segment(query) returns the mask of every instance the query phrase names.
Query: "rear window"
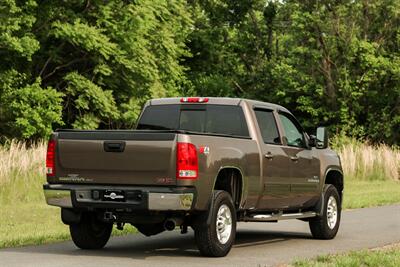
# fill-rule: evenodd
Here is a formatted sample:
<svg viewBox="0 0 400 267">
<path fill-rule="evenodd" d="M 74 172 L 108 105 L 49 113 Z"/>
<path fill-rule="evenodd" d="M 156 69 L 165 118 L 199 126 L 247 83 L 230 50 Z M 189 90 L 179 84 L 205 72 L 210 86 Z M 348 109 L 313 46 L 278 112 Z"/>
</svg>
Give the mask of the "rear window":
<svg viewBox="0 0 400 267">
<path fill-rule="evenodd" d="M 184 130 L 198 132 L 248 137 L 249 135 L 248 128 L 243 113 L 242 108 L 238 106 L 192 104 L 190 105 L 162 105 L 148 106 L 144 111 L 138 124 L 137 129 L 144 130 Z"/>
</svg>

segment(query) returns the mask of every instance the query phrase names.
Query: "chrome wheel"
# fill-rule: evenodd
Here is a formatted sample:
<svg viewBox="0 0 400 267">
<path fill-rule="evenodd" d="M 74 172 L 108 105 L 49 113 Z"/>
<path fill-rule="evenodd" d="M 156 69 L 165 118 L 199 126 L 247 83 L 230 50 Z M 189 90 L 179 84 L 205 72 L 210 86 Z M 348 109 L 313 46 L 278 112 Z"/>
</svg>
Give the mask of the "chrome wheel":
<svg viewBox="0 0 400 267">
<path fill-rule="evenodd" d="M 232 229 L 232 219 L 231 212 L 229 208 L 226 204 L 224 204 L 220 206 L 220 207 L 217 214 L 216 227 L 217 237 L 220 243 L 223 244 L 227 243 L 231 235 Z"/>
<path fill-rule="evenodd" d="M 337 222 L 338 214 L 337 202 L 334 196 L 330 196 L 328 200 L 327 207 L 327 214 L 326 212 L 327 218 L 327 223 L 329 228 L 331 229 L 335 228 Z"/>
</svg>

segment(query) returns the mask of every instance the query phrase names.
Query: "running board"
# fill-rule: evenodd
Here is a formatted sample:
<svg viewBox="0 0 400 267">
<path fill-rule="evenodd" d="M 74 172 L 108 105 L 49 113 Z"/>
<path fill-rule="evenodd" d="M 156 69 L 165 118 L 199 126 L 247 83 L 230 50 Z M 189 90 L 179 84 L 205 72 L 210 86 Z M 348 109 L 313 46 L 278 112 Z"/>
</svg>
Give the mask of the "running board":
<svg viewBox="0 0 400 267">
<path fill-rule="evenodd" d="M 262 222 L 275 221 L 291 219 L 298 219 L 314 217 L 318 214 L 315 212 L 300 212 L 298 213 L 289 213 L 283 214 L 285 213 L 269 214 L 256 214 L 252 216 L 245 216 L 242 221 L 247 222 Z"/>
</svg>

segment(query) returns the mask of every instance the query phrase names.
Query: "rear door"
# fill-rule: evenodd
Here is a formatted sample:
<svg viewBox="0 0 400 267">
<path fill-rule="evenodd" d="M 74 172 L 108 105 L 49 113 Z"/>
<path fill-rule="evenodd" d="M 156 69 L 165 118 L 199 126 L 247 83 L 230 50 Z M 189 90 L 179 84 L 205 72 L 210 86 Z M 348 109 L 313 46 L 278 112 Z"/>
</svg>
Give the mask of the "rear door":
<svg viewBox="0 0 400 267">
<path fill-rule="evenodd" d="M 285 150 L 289 156 L 290 162 L 289 166 L 291 174 L 290 184 L 291 186 L 291 194 L 292 196 L 290 205 L 293 207 L 306 207 L 311 206 L 318 195 L 319 175 L 319 159 L 314 154 L 311 148 L 307 147 L 305 134 L 297 120 L 290 114 L 285 112 L 284 112 L 279 112 L 279 116 L 282 126 L 286 143 Z"/>
<path fill-rule="evenodd" d="M 266 210 L 275 209 L 283 209 L 288 208 L 288 204 L 290 200 L 290 186 L 291 172 L 289 167 L 290 163 L 289 156 L 285 150 L 277 127 L 276 119 L 272 110 L 261 108 L 257 108 L 254 110 L 263 142 L 261 145 L 262 157 L 263 188 L 261 197 L 257 208 Z"/>
</svg>

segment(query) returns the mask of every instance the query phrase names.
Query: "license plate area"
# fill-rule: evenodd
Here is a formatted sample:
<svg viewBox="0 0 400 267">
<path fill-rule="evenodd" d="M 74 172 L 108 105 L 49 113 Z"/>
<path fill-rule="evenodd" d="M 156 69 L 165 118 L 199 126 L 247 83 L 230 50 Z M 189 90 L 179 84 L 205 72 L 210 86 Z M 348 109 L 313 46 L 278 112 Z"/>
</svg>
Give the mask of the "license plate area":
<svg viewBox="0 0 400 267">
<path fill-rule="evenodd" d="M 101 196 L 102 201 L 110 201 L 121 202 L 125 202 L 126 200 L 126 196 L 124 191 L 122 190 L 106 190 L 102 191 L 102 198 Z"/>
</svg>

